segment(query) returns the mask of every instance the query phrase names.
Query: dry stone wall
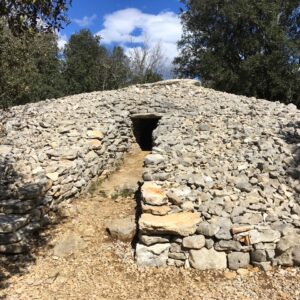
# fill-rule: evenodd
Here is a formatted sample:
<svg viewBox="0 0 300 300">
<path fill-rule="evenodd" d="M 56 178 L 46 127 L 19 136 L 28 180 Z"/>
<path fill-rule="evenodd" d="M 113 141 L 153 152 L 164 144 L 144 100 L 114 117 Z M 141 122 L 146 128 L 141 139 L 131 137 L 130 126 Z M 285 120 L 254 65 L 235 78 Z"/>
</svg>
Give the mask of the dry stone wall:
<svg viewBox="0 0 300 300">
<path fill-rule="evenodd" d="M 0 147 L 1 179 L 0 206 L 0 253 L 17 253 L 25 251 L 28 247 L 28 237 L 47 221 L 47 214 L 50 208 L 66 198 L 76 197 L 89 186 L 93 178 L 111 172 L 127 150 L 133 140 L 127 111 L 123 109 L 125 104 L 115 107 L 113 99 L 107 100 L 106 96 L 94 93 L 74 96 L 57 100 L 51 100 L 13 108 L 7 112 L 1 112 L 5 119 L 3 126 L 5 133 Z"/>
<path fill-rule="evenodd" d="M 144 184 L 142 188 L 142 213 L 139 223 L 140 242 L 137 246 L 137 262 L 142 265 L 154 266 L 169 265 L 192 267 L 202 270 L 230 268 L 235 269 L 246 267 L 250 264 L 258 266 L 266 270 L 272 265 L 300 265 L 300 165 L 300 114 L 294 105 L 286 105 L 213 91 L 208 89 L 184 86 L 175 95 L 174 103 L 180 103 L 180 110 L 174 111 L 162 119 L 154 134 L 155 147 L 145 161 Z"/>
<path fill-rule="evenodd" d="M 139 239 L 136 249 L 137 264 L 151 266 L 174 265 L 204 269 L 228 267 L 234 269 L 244 267 L 251 263 L 267 269 L 270 265 L 300 265 L 300 198 L 299 171 L 300 114 L 294 105 L 287 105 L 223 93 L 201 87 L 194 81 L 180 80 L 149 85 L 136 86 L 121 90 L 77 95 L 13 108 L 6 112 L 1 111 L 2 125 L 0 151 L 1 184 L 0 199 L 0 252 L 5 253 L 18 253 L 26 250 L 30 234 L 46 222 L 48 211 L 62 200 L 80 195 L 96 177 L 105 176 L 113 170 L 134 141 L 130 116 L 149 113 L 161 117 L 158 127 L 153 133 L 154 145 L 152 152 L 145 158 L 144 183 L 141 189 L 141 215 L 138 223 Z"/>
<path fill-rule="evenodd" d="M 152 89 L 146 86 L 144 88 L 134 87 L 119 91 L 99 92 L 76 95 L 59 99 L 52 99 L 33 104 L 15 107 L 7 111 L 0 111 L 1 126 L 0 131 L 0 253 L 13 254 L 24 252 L 29 249 L 32 234 L 47 222 L 49 210 L 65 199 L 78 197 L 81 193 L 86 191 L 93 180 L 105 177 L 114 170 L 121 160 L 123 155 L 135 140 L 131 128 L 132 124 L 130 116 L 140 113 L 155 113 L 164 114 L 175 105 L 170 101 L 165 101 L 158 91 L 154 93 L 144 97 L 144 89 Z"/>
</svg>

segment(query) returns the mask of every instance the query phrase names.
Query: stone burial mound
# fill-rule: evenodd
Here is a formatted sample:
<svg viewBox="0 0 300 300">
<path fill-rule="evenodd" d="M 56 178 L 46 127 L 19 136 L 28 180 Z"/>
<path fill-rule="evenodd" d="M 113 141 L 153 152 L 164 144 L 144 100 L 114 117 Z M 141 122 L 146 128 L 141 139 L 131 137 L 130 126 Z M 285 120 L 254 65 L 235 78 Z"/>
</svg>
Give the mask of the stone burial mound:
<svg viewBox="0 0 300 300">
<path fill-rule="evenodd" d="M 86 191 L 94 179 L 107 177 L 116 167 L 125 153 L 137 142 L 143 150 L 152 151 L 145 158 L 140 200 L 141 213 L 138 220 L 138 241 L 136 245 L 136 260 L 139 265 L 150 266 L 161 266 L 166 265 L 192 267 L 199 269 L 243 268 L 251 264 L 267 269 L 271 266 L 281 265 L 286 266 L 300 265 L 300 111 L 293 105 L 228 94 L 201 87 L 197 82 L 190 80 L 173 80 L 112 91 L 88 93 L 16 107 L 1 112 L 0 169 L 0 252 L 4 254 L 17 254 L 28 250 L 32 234 L 47 222 L 49 211 L 65 199 L 77 197 Z"/>
</svg>

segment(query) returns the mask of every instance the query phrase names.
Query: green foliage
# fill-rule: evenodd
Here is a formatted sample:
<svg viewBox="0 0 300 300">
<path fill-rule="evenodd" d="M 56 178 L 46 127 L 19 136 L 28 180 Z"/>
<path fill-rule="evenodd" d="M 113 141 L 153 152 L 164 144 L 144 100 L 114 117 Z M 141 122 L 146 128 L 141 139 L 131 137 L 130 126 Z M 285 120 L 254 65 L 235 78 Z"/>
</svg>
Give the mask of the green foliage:
<svg viewBox="0 0 300 300">
<path fill-rule="evenodd" d="M 18 36 L 25 33 L 32 33 L 36 32 L 60 30 L 63 24 L 68 21 L 66 14 L 68 7 L 73 2 L 70 0 L 58 0 L 54 1 L 46 0 L 0 0 L 0 19 L 5 20 L 13 34 Z"/>
<path fill-rule="evenodd" d="M 83 29 L 77 34 L 71 35 L 70 39 L 66 46 L 64 51 L 65 65 L 64 76 L 67 84 L 67 88 L 66 92 L 69 94 L 75 94 L 94 91 L 100 89 L 99 84 L 99 76 L 104 75 L 99 72 L 103 66 L 100 57 L 106 57 L 106 50 L 99 46 L 99 37 L 95 36 L 88 30 Z"/>
<path fill-rule="evenodd" d="M 49 33 L 42 33 L 32 36 L 24 35 L 16 38 L 6 26 L 0 32 L 0 107 L 5 107 L 27 103 L 49 98 L 58 97 L 62 95 L 60 91 L 61 78 L 60 69 L 60 62 L 58 58 L 57 38 L 55 34 Z"/>
<path fill-rule="evenodd" d="M 139 84 L 152 83 L 163 80 L 162 76 L 158 73 L 152 70 L 147 70 L 147 72 L 145 74 L 135 75 L 132 77 L 131 82 L 133 84 Z"/>
<path fill-rule="evenodd" d="M 155 82 L 160 81 L 163 79 L 161 75 L 152 70 L 148 70 L 145 75 L 144 80 L 145 83 L 151 83 Z"/>
<path fill-rule="evenodd" d="M 122 47 L 118 46 L 114 47 L 110 57 L 110 72 L 109 89 L 116 89 L 124 87 L 124 86 L 128 85 L 129 81 L 130 72 L 129 61 L 128 57 L 126 56 Z"/>
<path fill-rule="evenodd" d="M 94 35 L 88 30 L 82 30 L 78 33 L 72 35 L 64 50 L 63 57 L 59 50 L 57 44 L 57 35 L 52 32 L 43 32 L 32 34 L 24 33 L 18 36 L 14 35 L 8 27 L 3 25 L 0 30 L 0 107 L 3 108 L 51 98 L 57 98 L 66 95 L 103 90 L 122 88 L 132 83 L 143 83 L 152 82 L 162 79 L 159 75 L 150 69 L 141 77 L 133 79 L 129 60 L 122 47 L 116 47 L 111 51 L 100 45 L 100 38 Z"/>
<path fill-rule="evenodd" d="M 180 56 L 175 59 L 177 66 L 177 72 L 180 77 L 189 77 L 200 76 L 205 85 L 219 90 L 274 100 L 280 100 L 287 103 L 292 102 L 300 107 L 300 72 L 299 68 L 300 50 L 300 9 L 298 0 L 277 0 L 273 1 L 261 0 L 231 0 L 227 1 L 213 0 L 181 0 L 186 6 L 186 10 L 182 15 L 182 21 L 184 28 L 184 33 L 179 44 L 181 51 Z"/>
<path fill-rule="evenodd" d="M 99 90 L 116 89 L 125 86 L 128 82 L 129 67 L 128 60 L 121 47 L 115 47 L 111 53 L 104 47 L 100 45 L 100 39 L 98 36 L 94 36 L 89 30 L 84 29 L 77 33 L 72 35 L 64 51 L 65 63 L 64 76 L 67 88 L 66 92 L 69 94 L 74 94 Z"/>
</svg>

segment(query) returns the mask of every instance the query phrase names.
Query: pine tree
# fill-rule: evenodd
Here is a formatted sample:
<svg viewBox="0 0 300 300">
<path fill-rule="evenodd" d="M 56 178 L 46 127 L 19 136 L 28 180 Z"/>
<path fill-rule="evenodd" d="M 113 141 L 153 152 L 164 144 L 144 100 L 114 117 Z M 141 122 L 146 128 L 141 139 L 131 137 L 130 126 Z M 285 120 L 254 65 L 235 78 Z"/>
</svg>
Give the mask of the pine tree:
<svg viewBox="0 0 300 300">
<path fill-rule="evenodd" d="M 219 90 L 274 100 L 280 100 L 287 103 L 292 102 L 300 106 L 300 70 L 299 66 L 300 52 L 300 9 L 298 0 L 276 0 L 272 1 L 262 0 L 231 0 L 227 1 L 213 0 L 182 0 L 186 7 L 181 17 L 184 28 L 184 33 L 179 44 L 180 54 L 175 60 L 177 74 L 181 77 L 192 77 L 199 76 L 205 85 Z"/>
</svg>

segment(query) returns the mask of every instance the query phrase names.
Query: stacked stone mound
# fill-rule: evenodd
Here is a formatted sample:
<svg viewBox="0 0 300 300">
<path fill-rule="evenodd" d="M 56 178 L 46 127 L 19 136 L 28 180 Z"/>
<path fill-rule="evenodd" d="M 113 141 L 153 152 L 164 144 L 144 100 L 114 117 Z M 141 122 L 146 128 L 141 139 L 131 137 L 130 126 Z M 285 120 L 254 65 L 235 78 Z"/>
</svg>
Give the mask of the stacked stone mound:
<svg viewBox="0 0 300 300">
<path fill-rule="evenodd" d="M 296 265 L 300 263 L 300 243 L 299 128 L 300 114 L 294 105 L 287 105 L 223 93 L 201 87 L 194 81 L 178 80 L 149 85 L 135 86 L 122 90 L 84 94 L 15 107 L 5 112 L 0 110 L 1 125 L 0 139 L 0 253 L 18 253 L 27 250 L 31 234 L 46 222 L 49 210 L 65 199 L 80 196 L 94 179 L 105 176 L 113 170 L 134 141 L 130 116 L 149 113 L 161 117 L 158 127 L 154 132 L 154 145 L 152 153 L 146 157 L 143 177 L 145 182 L 142 188 L 142 214 L 139 221 L 139 240 L 136 251 L 137 264 L 152 266 L 170 265 L 192 267 L 202 269 L 227 267 L 234 269 L 253 264 L 266 268 L 270 265 Z"/>
<path fill-rule="evenodd" d="M 142 188 L 142 213 L 139 223 L 139 243 L 137 247 L 137 262 L 141 265 L 155 266 L 170 265 L 192 267 L 199 269 L 237 269 L 246 267 L 250 264 L 267 269 L 272 265 L 300 265 L 300 165 L 300 113 L 294 105 L 288 105 L 228 94 L 202 88 L 182 87 L 180 95 L 174 93 L 174 103 L 182 102 L 180 110 L 163 119 L 155 132 L 155 146 L 151 154 L 145 160 L 144 184 Z"/>
<path fill-rule="evenodd" d="M 0 111 L 0 253 L 15 254 L 28 251 L 31 245 L 33 233 L 37 231 L 48 222 L 50 210 L 54 208 L 63 200 L 77 197 L 88 189 L 91 183 L 98 178 L 104 178 L 116 169 L 125 153 L 135 141 L 132 130 L 131 116 L 141 112 L 152 114 L 166 114 L 170 111 L 175 111 L 180 108 L 173 103 L 172 95 L 175 90 L 179 91 L 182 83 L 178 81 L 155 86 L 135 86 L 118 91 L 96 92 L 77 95 L 14 107 L 6 111 Z M 195 85 L 186 80 L 186 85 Z"/>
</svg>

